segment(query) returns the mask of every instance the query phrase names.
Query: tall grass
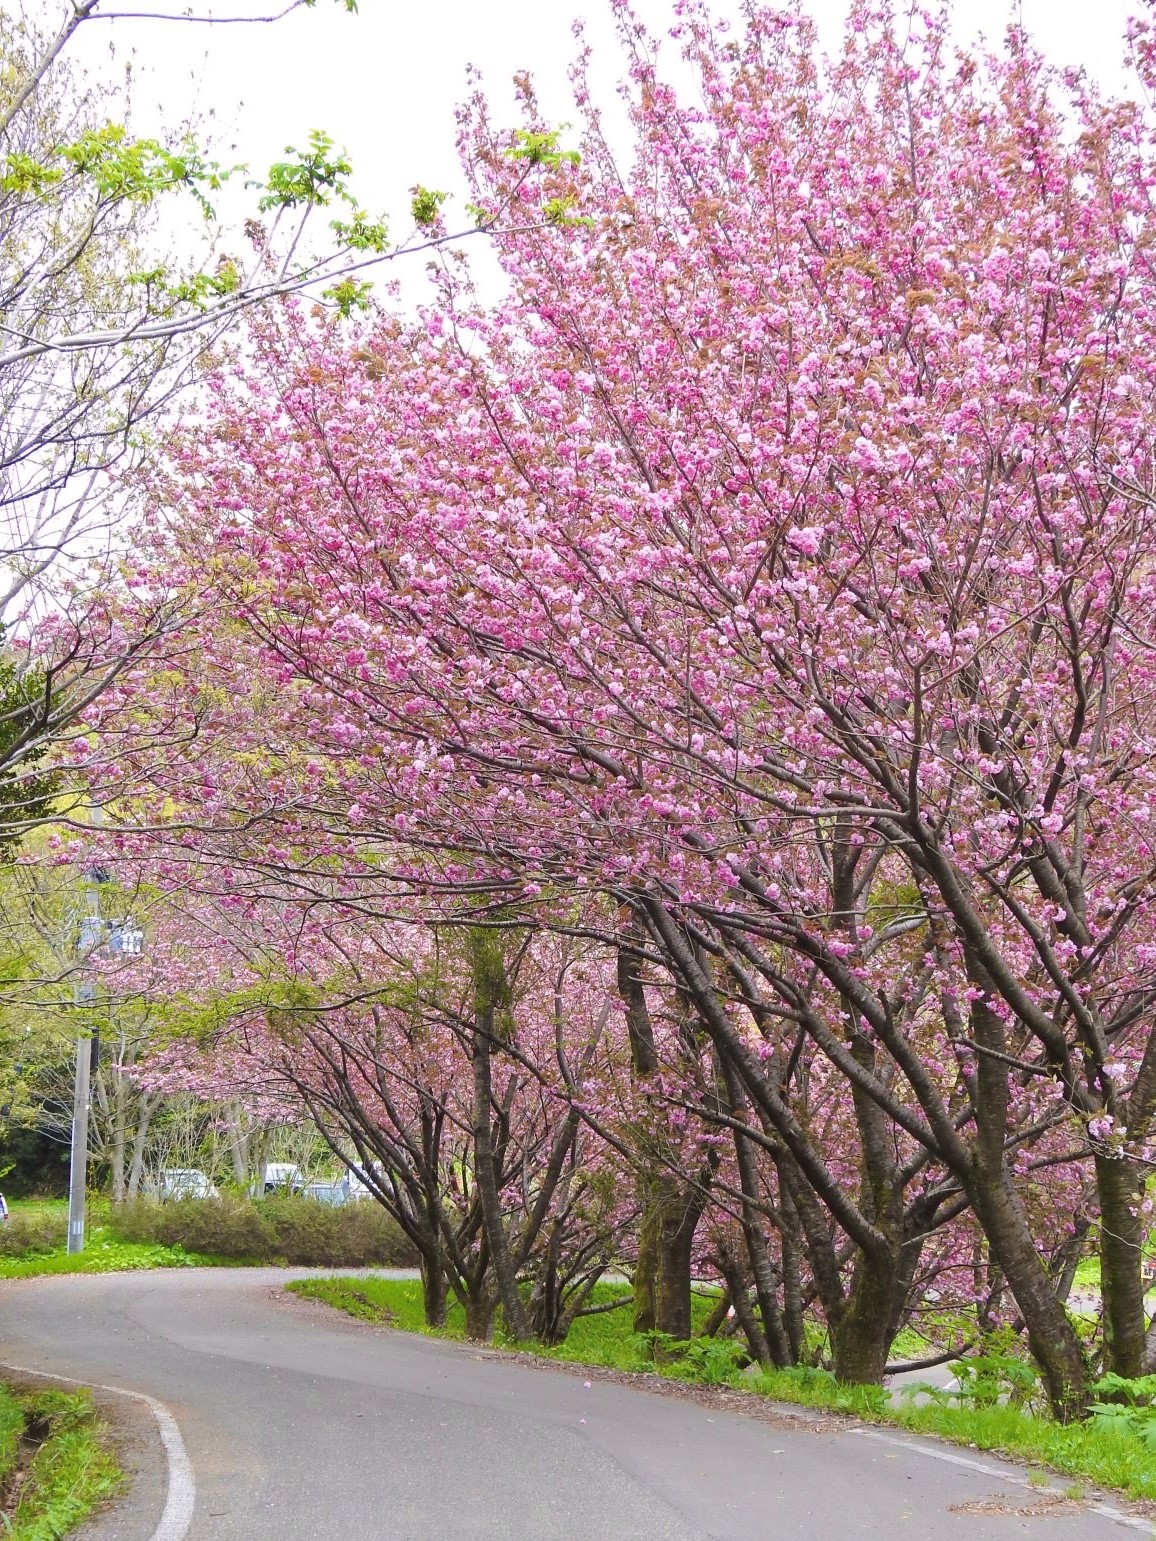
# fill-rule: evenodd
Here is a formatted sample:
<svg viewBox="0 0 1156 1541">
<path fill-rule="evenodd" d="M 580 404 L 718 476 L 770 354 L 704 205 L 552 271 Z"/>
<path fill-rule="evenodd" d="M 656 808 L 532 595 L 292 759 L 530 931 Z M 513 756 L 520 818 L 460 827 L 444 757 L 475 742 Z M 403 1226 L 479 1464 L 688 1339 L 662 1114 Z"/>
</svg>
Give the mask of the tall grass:
<svg viewBox="0 0 1156 1541">
<path fill-rule="evenodd" d="M 7 1491 L 24 1433 L 38 1443 L 10 1503 L 0 1516 L 0 1524 L 8 1541 L 57 1541 L 84 1520 L 98 1504 L 115 1494 L 124 1478 L 88 1390 L 20 1392 L 0 1387 L 0 1428 L 6 1431 L 0 1450 L 0 1461 L 7 1452 L 10 1461 L 3 1482 Z M 11 1420 L 14 1408 L 16 1419 L 13 1436 Z"/>
</svg>

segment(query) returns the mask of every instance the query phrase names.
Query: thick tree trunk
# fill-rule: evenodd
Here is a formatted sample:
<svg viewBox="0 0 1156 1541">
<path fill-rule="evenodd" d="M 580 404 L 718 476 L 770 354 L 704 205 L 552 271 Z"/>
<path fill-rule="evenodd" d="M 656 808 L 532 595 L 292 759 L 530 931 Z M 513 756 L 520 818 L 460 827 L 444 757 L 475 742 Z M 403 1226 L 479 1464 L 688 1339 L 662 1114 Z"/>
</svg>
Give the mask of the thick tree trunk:
<svg viewBox="0 0 1156 1541">
<path fill-rule="evenodd" d="M 466 1338 L 480 1342 L 490 1341 L 492 1331 L 493 1309 L 493 1302 L 487 1294 L 468 1295 L 463 1303 L 465 1312 Z"/>
<path fill-rule="evenodd" d="M 444 1327 L 447 1317 L 448 1288 L 445 1270 L 440 1259 L 430 1258 L 423 1255 L 420 1266 L 425 1320 L 427 1326 L 434 1328 Z"/>
<path fill-rule="evenodd" d="M 1101 1220 L 1100 1253 L 1103 1314 L 1108 1370 L 1131 1379 L 1142 1375 L 1145 1353 L 1145 1321 L 1141 1258 L 1145 1228 L 1139 1216 L 1143 1190 L 1137 1167 L 1126 1160 L 1096 1154 L 1095 1167 Z"/>
<path fill-rule="evenodd" d="M 1088 1408 L 1087 1369 L 1081 1346 L 1036 1247 L 1006 1161 L 1007 1116 L 1010 1094 L 1005 1023 L 989 1004 L 997 993 L 982 962 L 970 948 L 964 949 L 969 977 L 980 993 L 970 1006 L 970 1029 L 978 1050 L 973 1086 L 976 1133 L 970 1167 L 960 1174 L 993 1254 L 1000 1266 L 1025 1323 L 1030 1349 L 1040 1368 L 1054 1416 L 1063 1423 L 1081 1418 Z"/>
<path fill-rule="evenodd" d="M 645 1335 L 655 1330 L 657 1319 L 657 1292 L 659 1221 L 658 1202 L 654 1184 L 647 1177 L 639 1177 L 638 1184 L 640 1208 L 638 1227 L 637 1258 L 633 1279 L 634 1310 L 633 1319 L 633 1330 L 636 1334 Z"/>
<path fill-rule="evenodd" d="M 656 1295 L 656 1331 L 678 1341 L 688 1340 L 692 1332 L 691 1293 L 691 1260 L 695 1225 L 686 1225 L 682 1217 L 668 1219 L 664 1214 L 661 1222 Z"/>
<path fill-rule="evenodd" d="M 784 1285 L 783 1302 L 783 1319 L 790 1355 L 789 1364 L 796 1365 L 803 1362 L 806 1352 L 803 1296 L 800 1266 L 800 1250 L 796 1238 L 796 1227 L 793 1200 L 780 1189 L 780 1205 L 786 1221 L 781 1239 Z"/>
<path fill-rule="evenodd" d="M 833 1369 L 837 1382 L 881 1385 L 893 1337 L 894 1299 L 899 1280 L 894 1257 L 874 1257 L 860 1251 L 855 1265 L 850 1289 L 842 1311 L 831 1329 Z"/>
<path fill-rule="evenodd" d="M 692 1333 L 691 1292 L 694 1237 L 705 1206 L 708 1190 L 705 1179 L 687 1185 L 670 1176 L 660 1179 L 658 1261 L 656 1295 L 656 1330 L 680 1341 L 689 1339 Z"/>
<path fill-rule="evenodd" d="M 1011 1183 L 1005 1172 L 993 1182 L 979 1179 L 970 1195 L 977 1215 L 1025 1323 L 1030 1349 L 1040 1368 L 1053 1412 L 1059 1422 L 1074 1422 L 1085 1415 L 1088 1401 L 1087 1367 L 1079 1341 L 1033 1243 L 1029 1227 Z"/>
<path fill-rule="evenodd" d="M 497 1289 L 508 1335 L 517 1342 L 528 1341 L 532 1336 L 529 1319 L 519 1291 L 502 1211 L 500 1188 L 491 1131 L 493 1104 L 491 1077 L 491 1047 L 494 1033 L 498 986 L 489 971 L 488 960 L 480 950 L 475 959 L 476 1028 L 473 1043 L 474 1109 L 473 1136 L 476 1180 Z"/>
</svg>

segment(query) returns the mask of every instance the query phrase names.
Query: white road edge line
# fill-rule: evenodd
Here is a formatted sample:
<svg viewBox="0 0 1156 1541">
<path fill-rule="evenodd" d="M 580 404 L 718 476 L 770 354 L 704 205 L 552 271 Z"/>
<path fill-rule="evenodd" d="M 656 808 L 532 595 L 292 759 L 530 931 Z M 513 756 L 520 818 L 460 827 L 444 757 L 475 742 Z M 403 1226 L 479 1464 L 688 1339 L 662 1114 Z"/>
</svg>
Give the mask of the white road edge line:
<svg viewBox="0 0 1156 1541">
<path fill-rule="evenodd" d="M 862 1427 L 855 1427 L 848 1431 L 854 1435 L 879 1441 L 944 1462 L 972 1470 L 1006 1483 L 1043 1496 L 1066 1496 L 1066 1489 L 1050 1484 L 1040 1485 L 995 1466 L 941 1449 Z M 1111 1505 L 1100 1503 L 1086 1503 L 1086 1509 L 1152 1538 L 1154 1532 L 1153 1521 L 1128 1514 Z"/>
<path fill-rule="evenodd" d="M 44 1378 L 66 1384 L 82 1386 L 139 1401 L 147 1405 L 155 1418 L 166 1455 L 168 1472 L 166 1500 L 160 1520 L 149 1541 L 183 1541 L 192 1519 L 196 1495 L 194 1475 L 177 1422 L 165 1404 L 146 1394 L 120 1387 L 85 1381 L 19 1365 L 4 1363 L 0 1367 L 18 1374 Z"/>
</svg>

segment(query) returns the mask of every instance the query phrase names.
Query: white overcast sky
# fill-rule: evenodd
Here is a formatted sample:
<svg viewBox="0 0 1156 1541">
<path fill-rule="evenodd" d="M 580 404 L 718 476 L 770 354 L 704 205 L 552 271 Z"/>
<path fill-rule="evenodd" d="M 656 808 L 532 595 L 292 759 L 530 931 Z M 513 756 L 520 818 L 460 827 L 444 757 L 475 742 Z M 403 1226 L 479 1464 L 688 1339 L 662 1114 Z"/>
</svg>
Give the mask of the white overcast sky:
<svg viewBox="0 0 1156 1541">
<path fill-rule="evenodd" d="M 466 65 L 479 66 L 500 120 L 513 121 L 511 79 L 515 70 L 530 69 L 547 112 L 556 122 L 567 119 L 567 67 L 576 50 L 571 25 L 580 16 L 595 47 L 601 99 L 611 102 L 621 68 L 605 0 L 362 0 L 358 14 L 350 15 L 334 0 L 317 0 L 316 6 L 269 26 L 210 26 L 150 20 L 116 20 L 86 24 L 74 52 L 89 67 L 103 73 L 111 42 L 121 63 L 132 54 L 136 74 L 134 127 L 143 132 L 199 114 L 222 159 L 238 159 L 260 169 L 315 127 L 325 129 L 353 156 L 358 197 L 373 212 L 389 212 L 395 233 L 404 234 L 407 189 L 414 182 L 452 190 L 460 188 L 454 144 L 453 106 L 464 96 Z M 1060 64 L 1084 64 L 1110 89 L 1120 83 L 1124 20 L 1143 0 L 1021 0 L 1017 9 L 1047 55 Z M 956 0 L 955 26 L 962 42 L 982 31 L 994 42 L 1013 13 L 1013 0 Z M 191 0 L 191 9 L 232 15 L 278 9 L 276 0 Z M 811 0 L 810 10 L 833 46 L 840 35 L 846 0 Z M 672 19 L 671 0 L 635 0 L 635 10 L 653 32 L 661 33 Z M 190 0 L 104 0 L 109 11 L 182 11 Z M 48 21 L 61 14 L 67 0 L 24 0 Z M 718 14 L 738 18 L 742 0 L 715 0 Z"/>
</svg>

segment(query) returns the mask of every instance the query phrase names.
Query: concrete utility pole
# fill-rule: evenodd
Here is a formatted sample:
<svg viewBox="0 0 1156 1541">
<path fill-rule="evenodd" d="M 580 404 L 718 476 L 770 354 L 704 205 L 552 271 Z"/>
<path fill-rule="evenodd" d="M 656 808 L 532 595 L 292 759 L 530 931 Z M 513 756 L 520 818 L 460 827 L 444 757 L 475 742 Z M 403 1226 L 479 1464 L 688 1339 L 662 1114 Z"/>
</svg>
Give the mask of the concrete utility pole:
<svg viewBox="0 0 1156 1541">
<path fill-rule="evenodd" d="M 80 1036 L 77 1041 L 74 1080 L 74 1098 L 71 1138 L 67 1253 L 78 1254 L 84 1249 L 85 1209 L 88 1150 L 88 1127 L 93 1046 L 93 1039 Z M 108 879 L 99 869 L 89 869 L 85 875 L 86 914 L 81 915 L 76 949 L 79 959 L 85 961 L 103 939 L 103 924 L 100 913 L 99 883 Z M 72 988 L 75 1005 L 89 1004 L 94 998 L 94 986 L 90 979 L 77 977 Z"/>
<path fill-rule="evenodd" d="M 85 1212 L 88 1154 L 88 1132 L 91 1078 L 99 1066 L 99 1036 L 94 1033 L 92 1037 L 79 1037 L 77 1042 L 74 1081 L 74 1099 L 71 1138 L 67 1253 L 76 1255 L 84 1250 Z M 101 910 L 100 886 L 110 881 L 110 875 L 102 866 L 92 866 L 85 871 L 85 911 L 80 917 L 75 949 L 78 962 L 83 966 L 95 950 L 106 943 L 112 956 L 138 957 L 143 949 L 143 931 L 130 917 L 105 923 Z M 95 997 L 95 988 L 92 978 L 77 976 L 72 990 L 75 1005 L 91 1004 Z"/>
<path fill-rule="evenodd" d="M 92 1041 L 82 1037 L 77 1043 L 74 1085 L 74 1104 L 72 1121 L 67 1252 L 73 1254 L 82 1252 L 84 1245 L 85 1211 L 85 1196 L 87 1173 L 89 1100 Z"/>
</svg>

